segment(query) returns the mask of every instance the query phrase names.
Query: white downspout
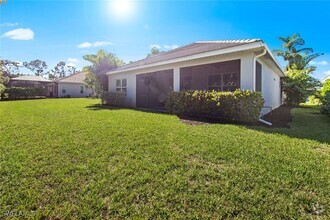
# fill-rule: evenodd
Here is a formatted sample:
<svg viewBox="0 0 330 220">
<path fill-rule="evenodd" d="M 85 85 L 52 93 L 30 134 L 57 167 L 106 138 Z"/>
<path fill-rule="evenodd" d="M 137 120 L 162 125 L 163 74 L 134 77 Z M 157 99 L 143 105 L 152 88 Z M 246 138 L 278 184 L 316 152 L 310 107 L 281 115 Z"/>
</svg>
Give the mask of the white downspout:
<svg viewBox="0 0 330 220">
<path fill-rule="evenodd" d="M 253 90 L 255 93 L 256 89 L 256 64 L 257 58 L 259 58 L 263 56 L 267 53 L 267 49 L 265 47 L 263 51 L 261 54 L 254 56 L 253 61 Z M 272 123 L 267 121 L 260 118 L 259 119 L 260 122 L 270 126 L 272 126 Z"/>
</svg>

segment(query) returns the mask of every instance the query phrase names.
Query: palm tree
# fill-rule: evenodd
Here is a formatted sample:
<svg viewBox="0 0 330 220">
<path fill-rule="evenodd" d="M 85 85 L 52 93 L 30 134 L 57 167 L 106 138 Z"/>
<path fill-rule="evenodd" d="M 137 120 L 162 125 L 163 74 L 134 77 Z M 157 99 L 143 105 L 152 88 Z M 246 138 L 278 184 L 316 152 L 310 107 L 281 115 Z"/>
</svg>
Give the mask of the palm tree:
<svg viewBox="0 0 330 220">
<path fill-rule="evenodd" d="M 315 67 L 309 67 L 309 62 L 318 57 L 324 54 L 322 53 L 314 53 L 313 49 L 311 48 L 301 48 L 305 43 L 304 39 L 302 39 L 299 33 L 296 33 L 291 36 L 283 37 L 279 37 L 279 38 L 283 43 L 281 47 L 284 49 L 280 50 L 274 50 L 273 52 L 278 56 L 279 56 L 283 57 L 285 61 L 288 61 L 288 65 L 286 66 L 286 70 L 288 70 L 294 68 L 298 70 L 302 70 L 306 68 L 310 68 L 312 72 L 314 69 L 315 71 Z"/>
</svg>

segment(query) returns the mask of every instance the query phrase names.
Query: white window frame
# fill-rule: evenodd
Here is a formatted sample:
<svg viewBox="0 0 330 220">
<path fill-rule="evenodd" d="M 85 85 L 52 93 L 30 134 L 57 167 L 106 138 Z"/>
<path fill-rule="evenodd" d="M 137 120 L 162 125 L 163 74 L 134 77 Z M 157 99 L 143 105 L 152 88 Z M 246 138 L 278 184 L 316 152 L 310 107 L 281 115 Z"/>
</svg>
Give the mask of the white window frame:
<svg viewBox="0 0 330 220">
<path fill-rule="evenodd" d="M 127 78 L 122 78 L 124 79 L 116 79 L 116 92 L 125 92 L 126 94 L 127 90 Z M 126 85 L 123 85 L 123 81 L 126 81 Z"/>
</svg>

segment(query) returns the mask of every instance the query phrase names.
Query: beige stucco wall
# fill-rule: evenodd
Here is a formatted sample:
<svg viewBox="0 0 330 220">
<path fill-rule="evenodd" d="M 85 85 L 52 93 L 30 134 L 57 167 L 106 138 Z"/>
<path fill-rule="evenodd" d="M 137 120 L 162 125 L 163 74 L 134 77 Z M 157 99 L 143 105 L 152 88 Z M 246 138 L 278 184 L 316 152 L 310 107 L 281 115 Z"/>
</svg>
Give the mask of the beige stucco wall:
<svg viewBox="0 0 330 220">
<path fill-rule="evenodd" d="M 265 102 L 264 106 L 268 106 L 272 107 L 273 110 L 277 108 L 282 104 L 281 97 L 280 76 L 277 74 L 275 72 L 263 59 L 257 59 L 257 60 L 261 65 L 262 63 L 262 94 L 265 100 Z M 269 109 L 266 108 L 262 110 L 264 114 L 269 112 Z"/>
<path fill-rule="evenodd" d="M 154 67 L 144 68 L 143 69 L 127 71 L 122 73 L 111 74 L 108 76 L 109 84 L 109 91 L 116 92 L 116 79 L 120 79 L 127 78 L 127 96 L 130 103 L 130 106 L 135 107 L 136 105 L 136 75 L 151 72 L 169 69 L 174 69 L 174 78 L 173 89 L 178 92 L 180 88 L 180 68 L 184 67 L 193 66 L 204 64 L 220 62 L 240 59 L 241 66 L 240 85 L 242 90 L 253 90 L 253 86 L 255 74 L 253 74 L 254 70 L 254 64 L 253 66 L 254 58 L 255 54 L 251 51 L 247 51 L 243 52 L 240 52 L 229 54 L 191 60 L 177 63 L 173 64 L 168 64 Z M 262 90 L 263 96 L 265 100 L 265 106 L 271 106 L 273 110 L 281 105 L 280 94 L 280 77 L 262 58 L 257 60 L 262 64 Z"/>
<path fill-rule="evenodd" d="M 65 97 L 68 95 L 73 98 L 75 97 L 75 98 L 91 96 L 92 94 L 92 90 L 90 89 L 86 89 L 84 84 L 82 83 L 67 83 L 59 82 L 58 85 L 58 97 Z M 82 85 L 83 87 L 83 91 L 82 95 L 80 92 L 81 88 Z M 66 93 L 64 93 L 66 94 L 62 93 L 62 91 L 65 87 Z"/>
<path fill-rule="evenodd" d="M 184 67 L 195 66 L 203 64 L 213 63 L 241 59 L 241 89 L 248 90 L 246 89 L 252 90 L 252 81 L 253 77 L 252 72 L 253 68 L 252 64 L 253 54 L 252 52 L 246 52 L 242 53 L 235 53 L 204 58 L 186 61 L 173 64 L 169 64 L 153 67 L 146 68 L 137 70 L 133 70 L 121 73 L 110 74 L 108 78 L 109 82 L 109 91 L 116 92 L 116 80 L 127 78 L 127 96 L 131 106 L 135 108 L 136 102 L 136 75 L 151 72 L 169 69 L 174 69 L 174 83 L 173 88 L 175 91 L 179 91 L 180 85 L 180 68 Z"/>
</svg>

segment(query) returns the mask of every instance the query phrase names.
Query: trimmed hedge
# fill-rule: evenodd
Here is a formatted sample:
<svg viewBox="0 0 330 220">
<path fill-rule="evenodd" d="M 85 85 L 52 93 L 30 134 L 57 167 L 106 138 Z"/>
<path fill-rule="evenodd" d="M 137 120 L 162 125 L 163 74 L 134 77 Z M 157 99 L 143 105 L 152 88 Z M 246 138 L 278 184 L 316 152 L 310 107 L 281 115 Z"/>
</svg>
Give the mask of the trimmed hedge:
<svg viewBox="0 0 330 220">
<path fill-rule="evenodd" d="M 264 100 L 260 92 L 256 92 L 236 90 L 235 92 L 200 91 L 191 91 L 169 92 L 165 102 L 165 108 L 168 113 L 180 115 L 188 114 L 189 115 L 208 116 L 219 117 L 230 120 L 244 122 L 252 122 L 258 120 L 262 108 L 264 104 Z"/>
<path fill-rule="evenodd" d="M 128 105 L 126 93 L 122 92 L 102 92 L 100 98 L 101 98 L 101 102 L 103 105 L 107 105 L 121 107 L 128 107 Z"/>
<path fill-rule="evenodd" d="M 45 98 L 46 96 L 46 90 L 42 88 L 28 87 L 8 87 L 10 88 L 6 88 L 5 94 L 6 92 L 8 95 L 8 99 L 11 100 L 28 99 L 41 98 Z"/>
</svg>

